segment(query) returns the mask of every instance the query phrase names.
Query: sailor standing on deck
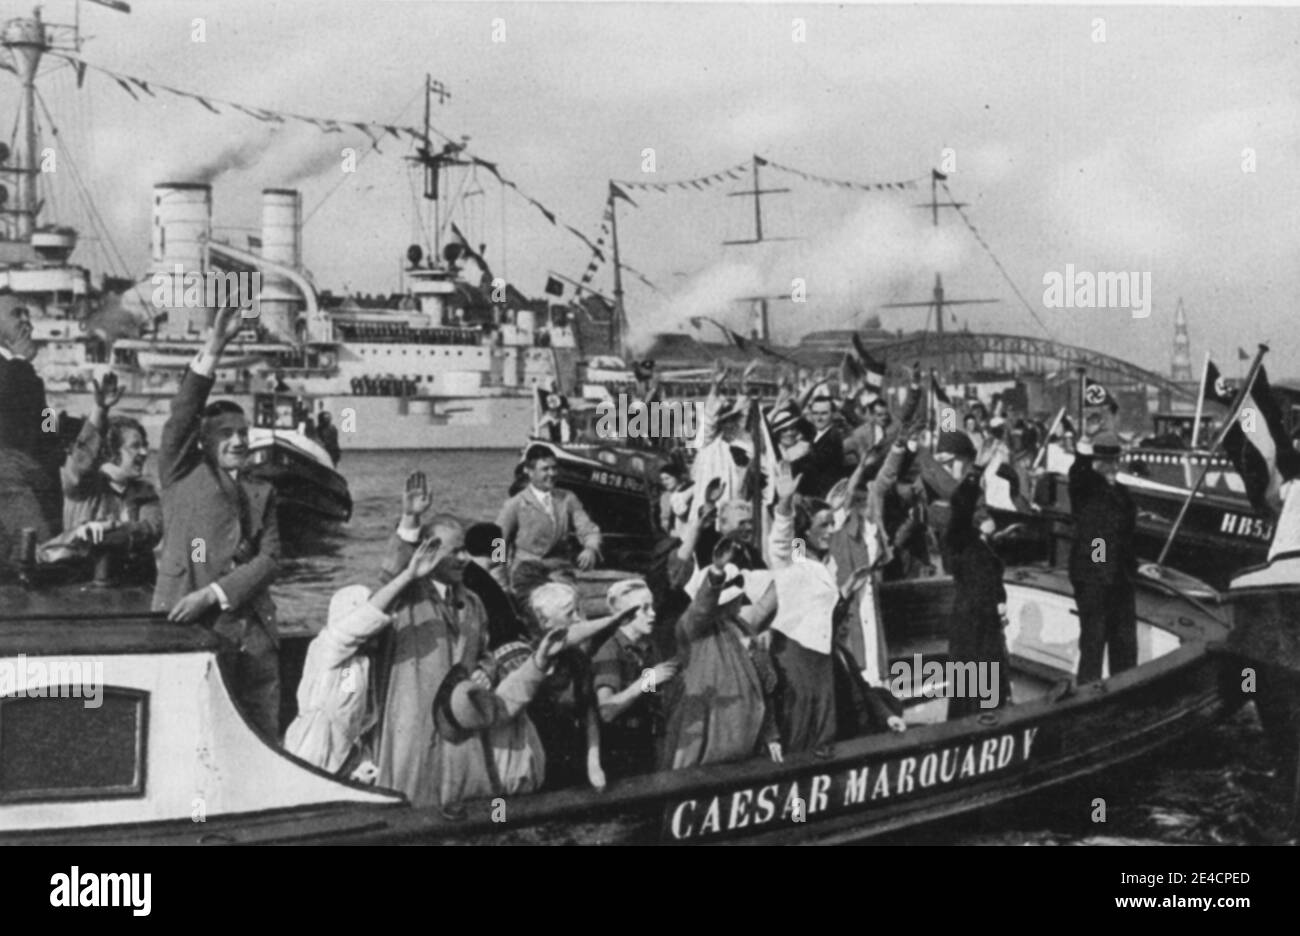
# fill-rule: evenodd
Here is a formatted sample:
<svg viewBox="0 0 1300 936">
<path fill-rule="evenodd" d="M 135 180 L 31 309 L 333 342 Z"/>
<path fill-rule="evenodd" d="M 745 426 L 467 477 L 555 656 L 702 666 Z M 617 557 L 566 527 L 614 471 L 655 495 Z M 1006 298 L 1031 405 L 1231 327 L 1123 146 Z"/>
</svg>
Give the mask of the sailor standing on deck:
<svg viewBox="0 0 1300 936">
<path fill-rule="evenodd" d="M 217 657 L 230 691 L 252 725 L 272 742 L 278 737 L 280 692 L 278 647 L 275 608 L 268 588 L 279 570 L 280 546 L 274 491 L 269 484 L 242 476 L 249 455 L 248 425 L 240 406 L 228 400 L 207 404 L 219 356 L 244 323 L 237 309 L 225 308 L 218 311 L 208 343 L 184 374 L 162 434 L 158 457 L 164 527 L 153 606 L 155 611 L 168 611 L 172 621 L 204 623 L 227 641 Z"/>
<path fill-rule="evenodd" d="M 1099 432 L 1092 440 L 1090 454 L 1082 452 L 1087 443 L 1082 443 L 1068 474 L 1069 496 L 1076 530 L 1068 564 L 1080 619 L 1080 654 L 1077 679 L 1080 684 L 1101 678 L 1104 653 L 1108 655 L 1111 676 L 1137 665 L 1136 600 L 1134 581 L 1138 566 L 1134 547 L 1136 508 L 1125 487 L 1117 482 L 1120 439 L 1114 432 Z"/>
</svg>

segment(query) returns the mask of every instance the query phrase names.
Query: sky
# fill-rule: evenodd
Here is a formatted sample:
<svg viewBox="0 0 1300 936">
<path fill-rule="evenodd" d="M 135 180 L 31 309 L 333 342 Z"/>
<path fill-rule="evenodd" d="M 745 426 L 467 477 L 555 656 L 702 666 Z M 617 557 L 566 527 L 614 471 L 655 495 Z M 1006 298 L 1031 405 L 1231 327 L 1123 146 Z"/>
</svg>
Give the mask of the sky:
<svg viewBox="0 0 1300 936">
<path fill-rule="evenodd" d="M 597 238 L 610 179 L 657 183 L 705 176 L 761 156 L 814 175 L 863 183 L 927 179 L 931 168 L 948 167 L 950 189 L 1002 268 L 950 209 L 931 227 L 928 181 L 907 192 L 865 192 L 816 185 L 765 167 L 761 186 L 791 190 L 763 198 L 764 230 L 771 243 L 724 247 L 722 242 L 753 237 L 753 201 L 727 194 L 751 186 L 738 181 L 687 192 L 631 192 L 637 206 L 617 203 L 622 256 L 659 289 L 625 276 L 627 312 L 636 336 L 688 328 L 689 317 L 704 314 L 747 332 L 750 294 L 790 296 L 799 280 L 807 300 L 771 302 L 774 336 L 789 341 L 812 329 L 851 327 L 878 313 L 888 329 L 922 328 L 926 310 L 879 310 L 884 303 L 927 299 L 940 272 L 949 298 L 996 299 L 996 304 L 955 307 L 947 326 L 1053 337 L 1168 372 L 1177 302 L 1187 309 L 1193 361 L 1209 350 L 1227 373 L 1237 373 L 1237 350 L 1268 341 L 1272 374 L 1300 377 L 1298 226 L 1300 222 L 1300 11 L 1288 8 L 935 6 L 613 3 L 431 3 L 420 0 L 133 0 L 130 16 L 83 3 L 84 59 L 93 65 L 226 101 L 325 118 L 419 125 L 425 72 L 449 88 L 451 100 L 433 105 L 432 121 L 568 223 Z M 129 273 L 148 275 L 151 186 L 162 181 L 211 180 L 217 233 L 238 243 L 258 225 L 261 188 L 291 186 L 304 192 L 304 262 L 322 288 L 367 292 L 396 291 L 406 245 L 423 240 L 406 144 L 387 138 L 375 154 L 361 133 L 326 134 L 306 124 L 266 125 L 218 103 L 220 114 L 166 93 L 136 102 L 105 75 L 90 70 L 80 90 L 68 65 L 49 60 L 40 85 L 60 136 L 47 220 L 70 220 L 91 237 L 69 168 L 83 181 Z M 592 256 L 588 248 L 482 171 L 450 180 L 472 194 L 455 216 L 472 240 L 487 243 L 487 259 L 525 293 L 539 296 L 550 270 L 577 280 Z M 1074 272 L 1150 274 L 1150 317 L 1122 308 L 1049 308 L 1044 278 Z M 96 271 L 105 269 L 103 240 L 86 240 L 77 256 Z M 46 21 L 71 22 L 72 0 L 49 0 Z M 342 171 L 346 146 L 361 156 L 353 173 Z M 592 285 L 611 290 L 608 263 Z M 5 15 L 25 15 L 28 4 L 9 2 Z M 12 81 L 0 104 L 16 105 Z"/>
</svg>

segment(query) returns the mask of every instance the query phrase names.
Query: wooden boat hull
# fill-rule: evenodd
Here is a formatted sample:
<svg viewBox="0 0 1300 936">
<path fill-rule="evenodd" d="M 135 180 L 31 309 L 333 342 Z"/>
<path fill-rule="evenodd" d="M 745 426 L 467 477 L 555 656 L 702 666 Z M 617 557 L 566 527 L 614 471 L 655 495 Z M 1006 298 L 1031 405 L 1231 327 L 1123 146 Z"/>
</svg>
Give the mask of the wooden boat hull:
<svg viewBox="0 0 1300 936">
<path fill-rule="evenodd" d="M 1219 661 L 1208 649 L 1228 636 L 1228 625 L 1212 610 L 1147 587 L 1139 592 L 1139 618 L 1147 623 L 1140 646 L 1155 656 L 1132 671 L 1069 692 L 1068 670 L 1043 661 L 1070 660 L 1069 588 L 1059 573 L 1018 568 L 1008 578 L 1019 652 L 1013 667 L 1059 683 L 1038 698 L 952 722 L 918 724 L 902 734 L 872 735 L 838 743 L 822 752 L 791 757 L 781 766 L 761 759 L 654 774 L 614 783 L 602 794 L 573 790 L 468 803 L 463 819 L 449 819 L 438 810 L 398 803 L 305 803 L 298 808 L 209 817 L 201 824 L 184 819 L 112 827 L 0 832 L 0 842 L 157 843 L 443 843 L 598 842 L 602 843 L 837 842 L 863 839 L 1028 795 L 1112 766 L 1194 732 L 1233 710 L 1243 700 L 1239 692 L 1224 689 Z M 886 610 L 891 646 L 901 639 L 933 658 L 951 610 L 951 591 L 945 582 L 934 580 L 888 589 Z M 1043 623 L 1050 618 L 1067 628 L 1051 634 Z M 1027 637 L 1031 625 L 1039 629 L 1035 641 Z"/>
<path fill-rule="evenodd" d="M 327 467 L 288 444 L 273 441 L 254 451 L 254 463 L 249 470 L 250 475 L 270 483 L 276 491 L 277 514 L 282 540 L 292 556 L 312 551 L 313 541 L 323 534 L 333 532 L 350 520 L 353 506 L 348 483 L 339 472 Z"/>
</svg>

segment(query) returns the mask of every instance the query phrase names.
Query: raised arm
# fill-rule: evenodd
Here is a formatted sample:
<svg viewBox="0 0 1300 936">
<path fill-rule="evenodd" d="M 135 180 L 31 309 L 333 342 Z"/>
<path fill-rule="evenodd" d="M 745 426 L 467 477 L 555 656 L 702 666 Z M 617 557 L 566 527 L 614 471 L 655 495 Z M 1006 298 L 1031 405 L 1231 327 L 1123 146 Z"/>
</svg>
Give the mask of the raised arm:
<svg viewBox="0 0 1300 936">
<path fill-rule="evenodd" d="M 215 381 L 214 373 L 221 354 L 243 324 L 237 309 L 224 308 L 219 311 L 206 344 L 184 374 L 176 396 L 172 399 L 170 416 L 164 426 L 158 452 L 159 480 L 164 490 L 189 472 L 199 457 L 201 415 Z"/>
<path fill-rule="evenodd" d="M 882 496 L 897 483 L 900 476 L 902 463 L 909 448 L 915 453 L 917 443 L 910 441 L 905 445 L 900 441 L 896 441 L 890 448 L 879 470 L 870 483 L 870 487 Z"/>
<path fill-rule="evenodd" d="M 684 642 L 688 644 L 702 638 L 714 629 L 719 599 L 725 582 L 726 566 L 734 560 L 737 547 L 731 540 L 723 539 L 715 547 L 712 563 L 703 576 L 698 589 L 690 605 L 678 621 L 679 650 Z"/>
<path fill-rule="evenodd" d="M 82 495 L 82 489 L 95 467 L 102 440 L 99 422 L 103 414 L 96 410 L 95 415 L 86 419 L 69 453 L 60 470 L 61 483 L 64 496 L 70 499 L 75 499 Z"/>
<path fill-rule="evenodd" d="M 778 498 L 772 522 L 768 543 L 770 565 L 773 569 L 789 566 L 793 560 L 794 518 L 793 497 L 802 476 L 794 476 L 790 465 L 783 461 L 777 464 L 775 476 L 776 493 Z"/>
<path fill-rule="evenodd" d="M 412 560 L 422 536 L 422 517 L 431 504 L 426 474 L 416 471 L 407 476 L 404 487 L 402 501 L 402 515 L 397 527 L 389 537 L 379 575 L 380 584 L 387 584 L 400 575 Z"/>
</svg>

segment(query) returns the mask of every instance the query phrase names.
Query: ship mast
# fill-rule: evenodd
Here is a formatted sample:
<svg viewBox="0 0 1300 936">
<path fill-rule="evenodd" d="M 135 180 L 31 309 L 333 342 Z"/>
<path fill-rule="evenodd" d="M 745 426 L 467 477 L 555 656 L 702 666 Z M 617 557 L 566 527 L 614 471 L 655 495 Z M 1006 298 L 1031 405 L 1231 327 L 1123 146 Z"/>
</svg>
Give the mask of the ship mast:
<svg viewBox="0 0 1300 936">
<path fill-rule="evenodd" d="M 36 123 L 35 78 L 43 54 L 50 48 L 38 6 L 33 11 L 31 19 L 13 19 L 4 26 L 3 44 L 11 53 L 21 85 L 13 167 L 5 167 L 4 172 L 15 176 L 16 198 L 13 208 L 4 208 L 2 213 L 12 219 L 10 236 L 15 240 L 30 241 L 39 209 L 37 201 L 38 152 L 39 148 Z"/>
<path fill-rule="evenodd" d="M 755 154 L 752 158 L 752 169 L 753 189 L 729 193 L 727 197 L 754 197 L 754 214 L 755 234 L 753 239 L 745 240 L 724 241 L 724 245 L 751 245 L 775 241 L 782 241 L 796 239 L 788 237 L 764 238 L 761 205 L 761 197 L 766 194 L 781 194 L 790 192 L 789 188 L 765 189 L 761 188 L 759 170 L 767 161 Z M 769 300 L 787 298 L 783 295 L 741 297 L 738 301 L 757 302 L 759 311 L 757 327 L 751 335 L 761 341 L 770 340 L 770 325 L 768 307 Z"/>
<path fill-rule="evenodd" d="M 465 165 L 455 157 L 464 148 L 464 144 L 447 143 L 440 152 L 434 153 L 431 140 L 431 102 L 434 95 L 438 96 L 440 104 L 452 96 L 441 81 L 434 80 L 430 74 L 426 73 L 424 92 L 424 124 L 422 145 L 418 148 L 416 157 L 407 157 L 424 167 L 423 198 L 433 202 L 434 213 L 433 236 L 429 259 L 430 266 L 441 261 L 441 214 L 439 200 L 440 176 L 444 165 Z"/>
<path fill-rule="evenodd" d="M 998 303 L 998 299 L 950 299 L 946 298 L 940 273 L 936 272 L 935 283 L 931 299 L 927 301 L 892 303 L 883 304 L 880 308 L 934 308 L 936 315 L 936 337 L 939 349 L 941 377 L 947 378 L 947 359 L 944 336 L 944 310 L 947 306 L 973 304 L 987 304 Z M 932 169 L 931 184 L 931 200 L 916 207 L 929 208 L 932 214 L 932 224 L 936 229 L 939 224 L 939 208 L 949 208 L 958 209 L 968 204 L 952 201 L 939 203 L 937 195 L 937 183 L 947 177 Z"/>
<path fill-rule="evenodd" d="M 0 34 L 0 45 L 11 54 L 14 70 L 22 84 L 12 166 L 3 165 L 8 154 L 0 154 L 0 175 L 15 176 L 16 196 L 13 207 L 7 206 L 7 191 L 0 187 L 0 216 L 9 219 L 7 235 L 10 240 L 30 241 L 42 205 L 38 199 L 39 156 L 40 146 L 36 120 L 36 76 L 43 54 L 57 47 L 50 40 L 55 33 L 62 33 L 64 42 L 71 31 L 71 51 L 80 52 L 82 41 L 80 30 L 80 7 L 77 3 L 75 26 L 46 25 L 42 20 L 40 6 L 35 7 L 30 18 L 18 18 L 8 21 Z M 101 5 L 126 13 L 130 12 L 130 6 L 120 0 L 91 0 Z"/>
<path fill-rule="evenodd" d="M 626 338 L 624 295 L 617 222 L 617 200 L 611 192 L 610 197 L 611 243 L 614 269 L 613 273 L 614 309 L 611 317 L 610 332 L 611 347 L 627 364 L 627 349 L 624 345 Z"/>
</svg>

